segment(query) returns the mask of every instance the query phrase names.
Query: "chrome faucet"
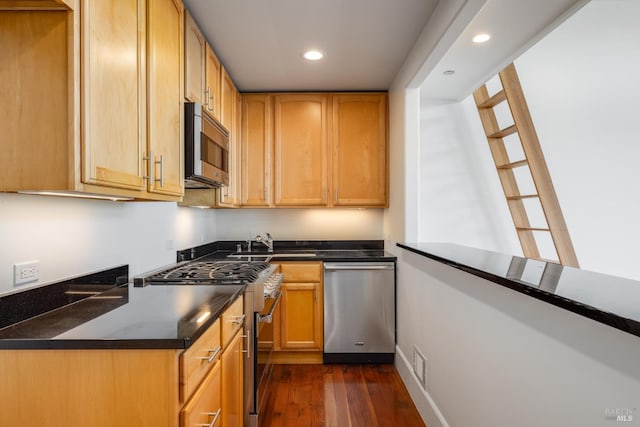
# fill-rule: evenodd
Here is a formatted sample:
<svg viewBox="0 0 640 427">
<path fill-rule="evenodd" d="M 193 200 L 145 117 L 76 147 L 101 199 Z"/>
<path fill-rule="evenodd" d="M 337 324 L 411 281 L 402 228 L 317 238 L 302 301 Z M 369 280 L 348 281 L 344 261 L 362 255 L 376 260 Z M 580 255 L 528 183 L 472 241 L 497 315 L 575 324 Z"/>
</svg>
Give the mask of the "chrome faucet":
<svg viewBox="0 0 640 427">
<path fill-rule="evenodd" d="M 267 236 L 265 238 L 262 234 L 258 234 L 255 239 L 255 241 L 263 244 L 268 248 L 268 252 L 273 252 L 273 240 L 271 235 L 268 232 L 264 234 Z"/>
</svg>

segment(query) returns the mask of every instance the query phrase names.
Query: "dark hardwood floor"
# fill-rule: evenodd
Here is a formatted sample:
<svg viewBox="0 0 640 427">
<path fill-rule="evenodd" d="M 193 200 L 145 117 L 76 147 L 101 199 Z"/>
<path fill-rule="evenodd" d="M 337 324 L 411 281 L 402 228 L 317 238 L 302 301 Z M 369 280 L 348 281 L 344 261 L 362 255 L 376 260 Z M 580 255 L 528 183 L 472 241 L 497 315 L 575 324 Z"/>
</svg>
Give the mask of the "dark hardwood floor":
<svg viewBox="0 0 640 427">
<path fill-rule="evenodd" d="M 275 365 L 270 388 L 266 394 L 266 408 L 261 419 L 261 427 L 302 427 L 313 426 L 352 427 L 401 426 L 406 427 L 425 426 L 402 381 L 393 365 Z"/>
</svg>

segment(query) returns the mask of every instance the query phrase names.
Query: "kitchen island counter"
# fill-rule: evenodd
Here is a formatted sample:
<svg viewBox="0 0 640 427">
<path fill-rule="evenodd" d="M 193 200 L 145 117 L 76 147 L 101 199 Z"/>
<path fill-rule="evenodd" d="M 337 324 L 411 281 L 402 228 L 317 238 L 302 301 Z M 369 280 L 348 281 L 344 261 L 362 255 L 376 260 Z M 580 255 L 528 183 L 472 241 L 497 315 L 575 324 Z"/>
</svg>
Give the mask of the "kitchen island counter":
<svg viewBox="0 0 640 427">
<path fill-rule="evenodd" d="M 448 243 L 400 243 L 396 245 L 406 250 L 471 274 L 537 299 L 640 337 L 640 282 L 634 280 L 563 266 L 554 262 L 530 259 Z"/>
</svg>

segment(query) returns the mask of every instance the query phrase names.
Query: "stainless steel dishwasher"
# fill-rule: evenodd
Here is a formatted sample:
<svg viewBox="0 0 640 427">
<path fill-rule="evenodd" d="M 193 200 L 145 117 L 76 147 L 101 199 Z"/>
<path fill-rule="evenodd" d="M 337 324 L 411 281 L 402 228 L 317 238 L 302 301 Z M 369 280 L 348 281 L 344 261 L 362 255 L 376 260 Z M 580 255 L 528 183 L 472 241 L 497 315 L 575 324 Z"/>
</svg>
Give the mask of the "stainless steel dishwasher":
<svg viewBox="0 0 640 427">
<path fill-rule="evenodd" d="M 390 363 L 394 362 L 395 344 L 395 262 L 326 262 L 324 266 L 324 345 L 323 362 L 328 363 Z"/>
</svg>

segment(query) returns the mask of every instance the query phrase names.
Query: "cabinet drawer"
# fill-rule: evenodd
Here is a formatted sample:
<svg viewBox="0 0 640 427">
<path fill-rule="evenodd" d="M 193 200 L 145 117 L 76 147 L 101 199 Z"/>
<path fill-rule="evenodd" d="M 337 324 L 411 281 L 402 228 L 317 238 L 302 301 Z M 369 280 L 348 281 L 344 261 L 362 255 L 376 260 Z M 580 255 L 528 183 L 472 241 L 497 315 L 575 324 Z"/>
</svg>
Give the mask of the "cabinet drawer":
<svg viewBox="0 0 640 427">
<path fill-rule="evenodd" d="M 219 427 L 221 424 L 222 401 L 221 403 L 221 362 L 218 361 L 202 383 L 182 410 L 180 414 L 180 426 L 185 427 L 208 426 L 215 419 L 217 420 L 211 425 L 214 427 Z"/>
<path fill-rule="evenodd" d="M 219 318 L 195 343 L 180 356 L 180 397 L 181 401 L 185 401 L 195 389 L 218 359 L 222 349 L 221 344 L 221 321 Z"/>
<path fill-rule="evenodd" d="M 284 275 L 284 282 L 320 282 L 322 275 L 322 262 L 297 262 L 293 263 L 280 263 L 281 271 Z"/>
<path fill-rule="evenodd" d="M 228 308 L 224 312 L 221 317 L 222 323 L 222 346 L 225 348 L 238 330 L 241 329 L 244 323 L 243 304 L 243 297 L 240 297 Z"/>
</svg>

